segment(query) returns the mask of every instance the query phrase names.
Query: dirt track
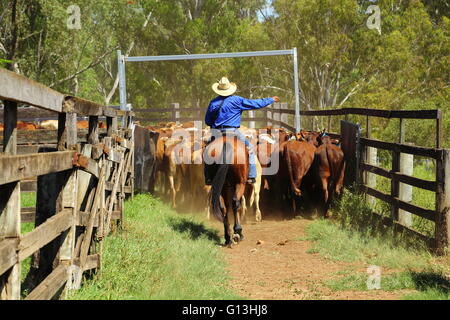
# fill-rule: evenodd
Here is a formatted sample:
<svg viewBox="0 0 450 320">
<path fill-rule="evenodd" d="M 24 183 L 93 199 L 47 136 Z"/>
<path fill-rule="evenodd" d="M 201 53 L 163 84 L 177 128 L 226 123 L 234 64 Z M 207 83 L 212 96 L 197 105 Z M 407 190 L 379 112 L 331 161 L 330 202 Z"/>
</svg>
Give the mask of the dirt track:
<svg viewBox="0 0 450 320">
<path fill-rule="evenodd" d="M 235 292 L 245 298 L 254 299 L 284 300 L 321 299 L 400 299 L 404 292 L 399 291 L 391 292 L 378 290 L 364 291 L 333 291 L 324 284 L 326 280 L 342 278 L 338 271 L 351 270 L 365 272 L 367 266 L 360 264 L 355 264 L 331 261 L 322 257 L 318 254 L 306 252 L 312 247 L 310 242 L 305 240 L 305 228 L 311 221 L 304 219 L 295 219 L 288 221 L 274 221 L 267 220 L 260 223 L 250 222 L 244 225 L 245 240 L 232 248 L 221 248 L 226 258 L 232 278 L 231 286 Z M 218 223 L 211 223 L 221 231 L 220 235 L 223 237 L 222 226 Z M 263 244 L 257 244 L 259 240 Z"/>
</svg>

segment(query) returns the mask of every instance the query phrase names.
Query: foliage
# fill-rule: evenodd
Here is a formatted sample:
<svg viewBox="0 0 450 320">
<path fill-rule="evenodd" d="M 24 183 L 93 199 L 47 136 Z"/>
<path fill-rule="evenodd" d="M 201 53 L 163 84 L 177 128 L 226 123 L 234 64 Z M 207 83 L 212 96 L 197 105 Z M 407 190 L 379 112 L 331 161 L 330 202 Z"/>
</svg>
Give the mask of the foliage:
<svg viewBox="0 0 450 320">
<path fill-rule="evenodd" d="M 450 74 L 447 69 L 450 58 L 450 9 L 448 1 L 390 0 L 272 0 L 273 14 L 261 18 L 258 14 L 266 5 L 266 0 L 144 0 L 128 1 L 122 0 L 72 1 L 81 8 L 81 30 L 67 29 L 67 2 L 60 0 L 0 0 L 0 59 L 13 61 L 8 67 L 62 91 L 105 103 L 119 104 L 116 83 L 117 65 L 116 49 L 133 56 L 282 49 L 298 47 L 302 109 L 325 109 L 341 107 L 363 107 L 381 109 L 431 109 L 440 108 L 446 112 L 450 109 Z M 173 102 L 180 102 L 182 107 L 198 106 L 205 107 L 213 96 L 210 85 L 224 74 L 239 84 L 239 94 L 254 98 L 276 94 L 291 105 L 294 105 L 292 61 L 290 57 L 265 57 L 215 60 L 139 63 L 127 64 L 128 101 L 136 108 L 151 107 L 164 107 Z M 433 147 L 434 121 L 407 121 L 406 141 Z M 394 140 L 399 135 L 396 122 L 379 119 L 372 122 L 373 137 Z M 381 34 L 366 27 L 368 5 L 377 4 L 381 11 Z M 450 117 L 446 116 L 443 124 L 445 137 L 450 131 Z M 445 146 L 450 148 L 450 139 L 445 139 Z M 311 126 L 308 120 L 302 124 L 307 128 Z M 338 128 L 337 120 L 333 127 Z"/>
</svg>

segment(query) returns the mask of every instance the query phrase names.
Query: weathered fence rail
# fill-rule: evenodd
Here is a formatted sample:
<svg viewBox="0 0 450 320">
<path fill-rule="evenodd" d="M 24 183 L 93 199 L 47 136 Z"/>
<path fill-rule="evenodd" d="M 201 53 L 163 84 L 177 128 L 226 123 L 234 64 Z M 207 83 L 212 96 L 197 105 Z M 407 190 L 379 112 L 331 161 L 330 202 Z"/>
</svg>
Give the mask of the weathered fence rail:
<svg viewBox="0 0 450 320">
<path fill-rule="evenodd" d="M 3 151 L 0 155 L 0 299 L 22 299 L 23 283 L 20 277 L 21 262 L 33 255 L 32 267 L 25 282 L 30 293 L 24 299 L 52 299 L 64 290 L 73 289 L 84 271 L 102 267 L 102 241 L 114 226 L 111 221 L 123 221 L 123 202 L 126 194 L 133 194 L 134 162 L 134 153 L 132 113 L 121 111 L 78 98 L 64 95 L 31 80 L 0 68 L 0 100 L 4 100 L 3 125 Z M 17 121 L 18 104 L 30 105 L 58 113 L 58 130 L 50 132 L 37 131 L 29 132 L 18 132 L 16 127 Z M 36 208 L 21 209 L 21 181 L 37 177 L 36 194 Z M 89 117 L 89 130 L 78 132 L 76 125 L 78 115 Z M 35 222 L 35 229 L 28 233 L 21 234 L 21 222 Z M 100 115 L 107 118 L 107 130 L 102 132 L 97 128 Z M 37 143 L 37 146 L 19 146 L 20 142 Z M 126 120 L 121 129 L 118 125 L 123 116 Z"/>
</svg>

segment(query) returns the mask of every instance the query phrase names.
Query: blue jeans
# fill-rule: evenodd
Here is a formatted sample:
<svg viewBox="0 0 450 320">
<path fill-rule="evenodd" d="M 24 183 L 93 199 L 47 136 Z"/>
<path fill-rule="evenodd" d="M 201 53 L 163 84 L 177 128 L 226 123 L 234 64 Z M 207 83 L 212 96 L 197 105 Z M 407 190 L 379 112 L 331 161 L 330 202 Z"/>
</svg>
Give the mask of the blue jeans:
<svg viewBox="0 0 450 320">
<path fill-rule="evenodd" d="M 257 174 L 256 165 L 256 161 L 254 147 L 241 131 L 237 128 L 225 128 L 223 129 L 216 129 L 221 131 L 222 133 L 233 132 L 238 139 L 239 140 L 243 142 L 247 148 L 249 153 L 249 169 L 248 178 L 256 178 Z M 207 180 L 212 180 L 213 177 L 210 177 L 210 171 L 208 167 L 210 167 L 211 166 L 205 164 L 204 168 L 206 181 Z M 210 142 L 211 142 L 215 139 L 213 135 Z M 207 179 L 210 178 L 212 179 Z"/>
</svg>

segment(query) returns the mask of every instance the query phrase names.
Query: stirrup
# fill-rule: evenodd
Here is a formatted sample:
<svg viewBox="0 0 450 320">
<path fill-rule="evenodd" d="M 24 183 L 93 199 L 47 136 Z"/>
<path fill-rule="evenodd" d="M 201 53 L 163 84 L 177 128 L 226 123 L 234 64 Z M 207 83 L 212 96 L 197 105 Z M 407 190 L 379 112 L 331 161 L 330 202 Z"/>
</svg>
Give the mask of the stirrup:
<svg viewBox="0 0 450 320">
<path fill-rule="evenodd" d="M 256 182 L 256 178 L 248 178 L 247 181 L 248 184 L 255 184 Z"/>
<path fill-rule="evenodd" d="M 208 180 L 210 179 L 206 180 L 205 181 L 205 185 L 209 186 L 212 185 L 212 180 Z"/>
</svg>

